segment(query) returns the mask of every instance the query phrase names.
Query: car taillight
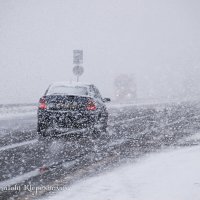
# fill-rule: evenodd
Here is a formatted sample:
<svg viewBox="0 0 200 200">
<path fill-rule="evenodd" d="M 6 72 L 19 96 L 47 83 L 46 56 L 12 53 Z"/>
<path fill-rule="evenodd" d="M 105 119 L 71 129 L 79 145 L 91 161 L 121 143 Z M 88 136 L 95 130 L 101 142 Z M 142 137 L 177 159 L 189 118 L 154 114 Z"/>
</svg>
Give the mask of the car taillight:
<svg viewBox="0 0 200 200">
<path fill-rule="evenodd" d="M 44 98 L 41 98 L 39 102 L 39 109 L 42 109 L 43 110 L 47 108 L 46 102 Z"/>
<path fill-rule="evenodd" d="M 87 105 L 87 110 L 92 111 L 96 110 L 96 106 L 94 102 L 90 100 Z"/>
</svg>

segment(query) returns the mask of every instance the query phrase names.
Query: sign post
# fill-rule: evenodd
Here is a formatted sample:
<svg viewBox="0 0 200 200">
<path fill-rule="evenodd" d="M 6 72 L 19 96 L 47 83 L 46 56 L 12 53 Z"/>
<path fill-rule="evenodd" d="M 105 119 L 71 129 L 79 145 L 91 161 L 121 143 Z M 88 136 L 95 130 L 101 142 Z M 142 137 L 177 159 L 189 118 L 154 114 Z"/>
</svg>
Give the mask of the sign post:
<svg viewBox="0 0 200 200">
<path fill-rule="evenodd" d="M 78 65 L 73 67 L 73 72 L 76 77 L 77 75 L 77 83 L 79 80 L 79 76 L 81 76 L 83 74 L 84 70 L 85 69 L 81 66 Z"/>
<path fill-rule="evenodd" d="M 73 62 L 74 66 L 73 69 L 73 73 L 76 77 L 77 75 L 77 82 L 79 81 L 79 77 L 83 74 L 84 70 L 83 66 L 81 66 L 83 63 L 83 50 L 73 50 Z"/>
</svg>

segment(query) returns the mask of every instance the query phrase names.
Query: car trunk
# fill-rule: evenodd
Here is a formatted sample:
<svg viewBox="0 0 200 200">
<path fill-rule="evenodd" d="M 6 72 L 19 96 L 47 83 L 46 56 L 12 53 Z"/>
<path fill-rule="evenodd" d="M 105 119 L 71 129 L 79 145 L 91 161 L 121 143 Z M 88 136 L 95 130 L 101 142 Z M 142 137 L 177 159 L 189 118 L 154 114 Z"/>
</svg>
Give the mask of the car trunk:
<svg viewBox="0 0 200 200">
<path fill-rule="evenodd" d="M 55 126 L 64 128 L 84 128 L 89 126 L 94 123 L 96 118 L 95 116 L 95 112 L 88 112 L 87 109 L 87 105 L 91 98 L 89 97 L 72 96 L 72 95 L 68 96 L 68 95 L 63 96 L 59 95 L 53 95 L 49 96 L 46 96 L 47 109 L 48 115 L 52 125 Z"/>
</svg>

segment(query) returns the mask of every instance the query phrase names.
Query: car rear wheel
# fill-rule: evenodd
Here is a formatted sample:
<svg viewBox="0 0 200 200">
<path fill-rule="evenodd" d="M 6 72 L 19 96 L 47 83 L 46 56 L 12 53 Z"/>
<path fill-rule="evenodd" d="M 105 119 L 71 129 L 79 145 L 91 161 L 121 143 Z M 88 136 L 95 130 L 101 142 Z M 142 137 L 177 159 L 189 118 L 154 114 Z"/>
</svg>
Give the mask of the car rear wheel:
<svg viewBox="0 0 200 200">
<path fill-rule="evenodd" d="M 92 133 L 92 137 L 93 139 L 97 139 L 101 137 L 102 134 L 107 132 L 107 123 L 102 123 L 99 128 L 95 128 Z"/>
<path fill-rule="evenodd" d="M 100 138 L 101 134 L 101 130 L 97 129 L 94 129 L 92 133 L 92 139 L 95 139 L 93 140 Z"/>
<path fill-rule="evenodd" d="M 106 133 L 107 131 L 107 123 L 104 123 L 102 126 L 101 130 L 103 130 L 101 131 Z"/>
</svg>

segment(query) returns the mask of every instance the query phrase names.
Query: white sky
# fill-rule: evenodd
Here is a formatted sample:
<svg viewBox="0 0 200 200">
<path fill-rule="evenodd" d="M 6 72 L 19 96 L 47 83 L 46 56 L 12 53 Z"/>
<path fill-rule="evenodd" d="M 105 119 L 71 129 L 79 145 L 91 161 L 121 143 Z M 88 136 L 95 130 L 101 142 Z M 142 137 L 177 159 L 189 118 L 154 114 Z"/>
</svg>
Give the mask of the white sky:
<svg viewBox="0 0 200 200">
<path fill-rule="evenodd" d="M 72 53 L 73 49 L 84 49 L 84 64 L 85 72 L 80 81 L 89 82 L 94 82 L 100 89 L 105 97 L 109 97 L 113 95 L 113 79 L 121 73 L 132 73 L 136 76 L 139 97 L 162 97 L 178 95 L 182 93 L 185 87 L 183 83 L 191 81 L 196 91 L 200 89 L 199 85 L 200 69 L 200 0 L 194 0 L 83 0 L 0 0 L 0 103 L 8 103 L 37 102 L 42 95 L 49 84 L 54 81 L 60 81 L 73 79 L 72 68 Z"/>
</svg>

